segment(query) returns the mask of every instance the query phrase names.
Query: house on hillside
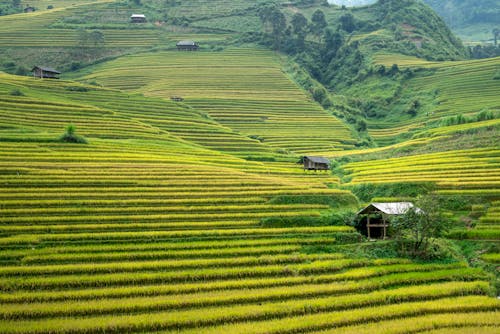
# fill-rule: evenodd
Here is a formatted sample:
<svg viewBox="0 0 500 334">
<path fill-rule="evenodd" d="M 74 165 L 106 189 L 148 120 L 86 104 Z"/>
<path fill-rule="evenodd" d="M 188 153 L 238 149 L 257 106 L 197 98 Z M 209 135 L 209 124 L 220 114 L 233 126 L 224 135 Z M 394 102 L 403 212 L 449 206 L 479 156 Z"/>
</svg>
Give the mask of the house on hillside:
<svg viewBox="0 0 500 334">
<path fill-rule="evenodd" d="M 147 22 L 146 17 L 144 14 L 132 14 L 130 18 L 131 19 L 131 23 L 145 23 Z"/>
<path fill-rule="evenodd" d="M 62 73 L 52 68 L 40 66 L 36 66 L 30 71 L 33 72 L 33 76 L 36 78 L 44 78 L 55 79 L 59 79 L 58 75 Z"/>
<path fill-rule="evenodd" d="M 357 213 L 357 216 L 361 218 L 359 226 L 363 234 L 366 232 L 367 237 L 371 239 L 386 239 L 387 235 L 387 229 L 389 226 L 391 218 L 405 214 L 408 210 L 413 209 L 420 211 L 422 210 L 415 207 L 413 203 L 409 202 L 394 202 L 392 203 L 372 203 Z"/>
<path fill-rule="evenodd" d="M 181 51 L 197 51 L 199 47 L 197 43 L 193 41 L 184 40 L 186 41 L 179 41 L 176 45 L 178 50 Z"/>
<path fill-rule="evenodd" d="M 27 5 L 26 9 L 25 7 L 23 11 L 25 12 L 23 13 L 28 13 L 35 12 L 36 10 L 36 8 L 31 6 Z"/>
<path fill-rule="evenodd" d="M 310 156 L 304 156 L 303 158 L 303 162 L 304 170 L 312 170 L 316 171 L 321 170 L 326 170 L 326 171 L 330 170 L 330 165 L 331 165 L 330 161 L 326 158 L 322 157 Z"/>
</svg>

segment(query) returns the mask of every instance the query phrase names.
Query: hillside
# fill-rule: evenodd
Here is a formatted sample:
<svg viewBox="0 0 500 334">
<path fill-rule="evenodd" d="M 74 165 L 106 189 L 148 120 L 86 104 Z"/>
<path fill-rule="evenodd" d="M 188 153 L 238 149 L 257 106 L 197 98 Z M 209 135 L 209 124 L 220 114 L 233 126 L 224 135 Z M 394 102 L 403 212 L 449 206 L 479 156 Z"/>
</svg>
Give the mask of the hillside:
<svg viewBox="0 0 500 334">
<path fill-rule="evenodd" d="M 430 6 L 443 18 L 453 31 L 464 41 L 469 43 L 486 42 L 493 42 L 493 29 L 500 27 L 500 8 L 497 1 L 493 0 L 450 0 L 446 1 L 436 0 L 422 0 Z M 330 0 L 329 3 L 341 6 L 344 5 L 349 7 L 370 5 L 377 2 L 377 0 Z"/>
<path fill-rule="evenodd" d="M 493 30 L 500 27 L 500 8 L 498 2 L 494 0 L 482 0 L 478 1 L 466 0 L 451 0 L 447 1 L 425 0 L 432 7 L 442 16 L 450 27 L 465 41 L 472 41 L 493 42 Z"/>
<path fill-rule="evenodd" d="M 499 111 L 500 58 L 469 60 L 462 44 L 435 13 L 417 1 L 386 0 L 372 6 L 349 9 L 325 5 L 323 1 L 291 1 L 195 0 L 188 1 L 34 0 L 35 12 L 0 16 L 0 112 L 0 333 L 262 333 L 497 333 L 500 325 L 498 291 L 500 187 Z M 413 236 L 390 226 L 388 240 L 371 240 L 356 213 L 369 202 L 419 202 L 428 198 L 435 200 L 433 209 L 448 227 L 433 235 L 421 252 L 406 252 Z M 300 162 L 305 154 L 331 158 L 331 171 L 305 171 Z M 59 81 L 22 75 L 35 64 L 55 67 L 63 72 Z M 201 46 L 198 52 L 177 52 L 178 40 L 194 40 Z M 149 21 L 140 25 L 128 22 L 132 13 L 144 13 Z M 79 144 L 62 139 L 72 130 L 84 139 Z"/>
</svg>

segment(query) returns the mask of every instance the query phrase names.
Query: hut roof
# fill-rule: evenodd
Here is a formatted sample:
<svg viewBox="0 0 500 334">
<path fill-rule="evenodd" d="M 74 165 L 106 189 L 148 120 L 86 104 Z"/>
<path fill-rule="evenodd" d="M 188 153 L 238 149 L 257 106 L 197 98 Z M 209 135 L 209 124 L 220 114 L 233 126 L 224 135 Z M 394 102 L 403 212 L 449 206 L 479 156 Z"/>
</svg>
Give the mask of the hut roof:
<svg viewBox="0 0 500 334">
<path fill-rule="evenodd" d="M 306 158 L 311 161 L 315 163 L 328 164 L 330 164 L 330 160 L 326 158 L 322 157 L 312 156 L 307 156 L 303 157 Z"/>
<path fill-rule="evenodd" d="M 193 41 L 185 40 L 183 41 L 179 41 L 177 44 L 177 46 L 194 46 L 198 45 Z"/>
<path fill-rule="evenodd" d="M 133 14 L 132 13 L 131 18 L 144 18 L 144 19 L 146 18 L 144 14 Z"/>
<path fill-rule="evenodd" d="M 33 71 L 37 69 L 39 69 L 45 72 L 48 72 L 56 74 L 60 74 L 62 73 L 52 68 L 41 66 L 36 66 L 30 71 Z"/>
<path fill-rule="evenodd" d="M 363 214 L 367 214 L 375 212 L 381 212 L 390 215 L 400 215 L 404 214 L 409 210 L 415 207 L 413 203 L 409 202 L 395 202 L 391 203 L 372 203 L 360 211 L 359 210 L 358 215 Z M 416 207 L 416 211 L 419 212 L 422 210 Z"/>
</svg>

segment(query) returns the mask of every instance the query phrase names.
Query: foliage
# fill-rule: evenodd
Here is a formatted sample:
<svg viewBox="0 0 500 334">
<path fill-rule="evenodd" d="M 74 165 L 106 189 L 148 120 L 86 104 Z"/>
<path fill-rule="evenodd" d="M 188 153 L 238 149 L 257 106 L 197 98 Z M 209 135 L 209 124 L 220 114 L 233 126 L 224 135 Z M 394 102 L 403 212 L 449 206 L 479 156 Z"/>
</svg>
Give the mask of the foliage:
<svg viewBox="0 0 500 334">
<path fill-rule="evenodd" d="M 419 195 L 426 194 L 435 189 L 435 184 L 428 182 L 415 182 L 393 183 L 389 183 L 380 184 L 366 183 L 345 186 L 351 191 L 363 202 L 368 202 L 375 197 L 416 197 Z"/>
<path fill-rule="evenodd" d="M 76 133 L 76 127 L 71 124 L 67 126 L 66 131 L 60 138 L 59 140 L 62 142 L 73 143 L 84 144 L 88 144 L 87 140 L 83 137 L 77 134 Z"/>
<path fill-rule="evenodd" d="M 22 8 L 21 1 L 19 0 L 5 0 L 7 1 L 2 1 L 0 4 L 0 16 L 5 15 L 20 13 L 22 12 Z"/>
<path fill-rule="evenodd" d="M 396 240 L 403 254 L 407 254 L 411 256 L 425 259 L 434 258 L 438 258 L 445 255 L 438 255 L 442 252 L 439 248 L 439 244 L 435 244 L 435 238 L 439 238 L 448 232 L 451 227 L 451 223 L 442 214 L 438 199 L 432 195 L 420 196 L 415 202 L 415 207 L 409 209 L 405 214 L 392 218 L 390 226 L 391 234 Z"/>
<path fill-rule="evenodd" d="M 277 217 L 273 217 L 265 218 L 261 220 L 261 226 L 268 228 L 272 228 L 299 227 L 329 226 L 346 226 L 351 220 L 353 215 L 352 212 L 343 212 L 341 213 L 335 213 L 328 215 L 323 215 L 318 217 L 310 216 Z"/>
<path fill-rule="evenodd" d="M 282 195 L 271 198 L 269 202 L 271 204 L 321 204 L 330 206 L 332 208 L 339 208 L 353 206 L 357 206 L 356 198 L 349 193 L 344 194 L 338 194 L 334 196 L 322 195 Z"/>
<path fill-rule="evenodd" d="M 25 94 L 19 89 L 14 89 L 9 92 L 9 95 L 14 96 L 24 96 Z"/>
</svg>

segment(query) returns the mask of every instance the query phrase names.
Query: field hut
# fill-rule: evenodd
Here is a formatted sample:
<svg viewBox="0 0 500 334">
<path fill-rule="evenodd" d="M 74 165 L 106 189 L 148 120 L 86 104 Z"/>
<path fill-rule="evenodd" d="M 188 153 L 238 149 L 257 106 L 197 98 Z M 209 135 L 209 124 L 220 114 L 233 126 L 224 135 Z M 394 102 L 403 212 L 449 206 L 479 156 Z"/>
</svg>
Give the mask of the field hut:
<svg viewBox="0 0 500 334">
<path fill-rule="evenodd" d="M 303 158 L 303 162 L 304 170 L 312 170 L 316 171 L 320 170 L 326 170 L 326 171 L 330 170 L 330 161 L 326 158 L 322 157 L 310 156 L 304 156 Z"/>
<path fill-rule="evenodd" d="M 26 6 L 28 7 L 24 8 L 24 13 L 31 13 L 36 11 L 36 8 L 28 5 Z"/>
<path fill-rule="evenodd" d="M 36 66 L 30 71 L 33 72 L 33 76 L 36 78 L 44 78 L 55 79 L 59 79 L 58 76 L 62 73 L 52 68 L 40 66 Z"/>
<path fill-rule="evenodd" d="M 183 98 L 179 96 L 171 96 L 170 99 L 175 102 L 180 102 L 184 101 L 184 98 Z"/>
<path fill-rule="evenodd" d="M 132 23 L 145 23 L 147 22 L 146 18 L 144 14 L 132 14 L 130 18 Z"/>
<path fill-rule="evenodd" d="M 394 202 L 392 203 L 372 203 L 357 213 L 358 216 L 361 217 L 361 232 L 366 231 L 367 237 L 371 239 L 386 239 L 387 235 L 387 227 L 388 229 L 392 217 L 403 215 L 409 210 L 414 208 L 418 211 L 422 211 L 418 208 L 415 208 L 414 204 L 410 202 Z"/>
<path fill-rule="evenodd" d="M 179 41 L 176 45 L 178 50 L 181 51 L 197 51 L 199 47 L 197 43 L 193 41 L 184 40 L 186 41 Z"/>
</svg>

